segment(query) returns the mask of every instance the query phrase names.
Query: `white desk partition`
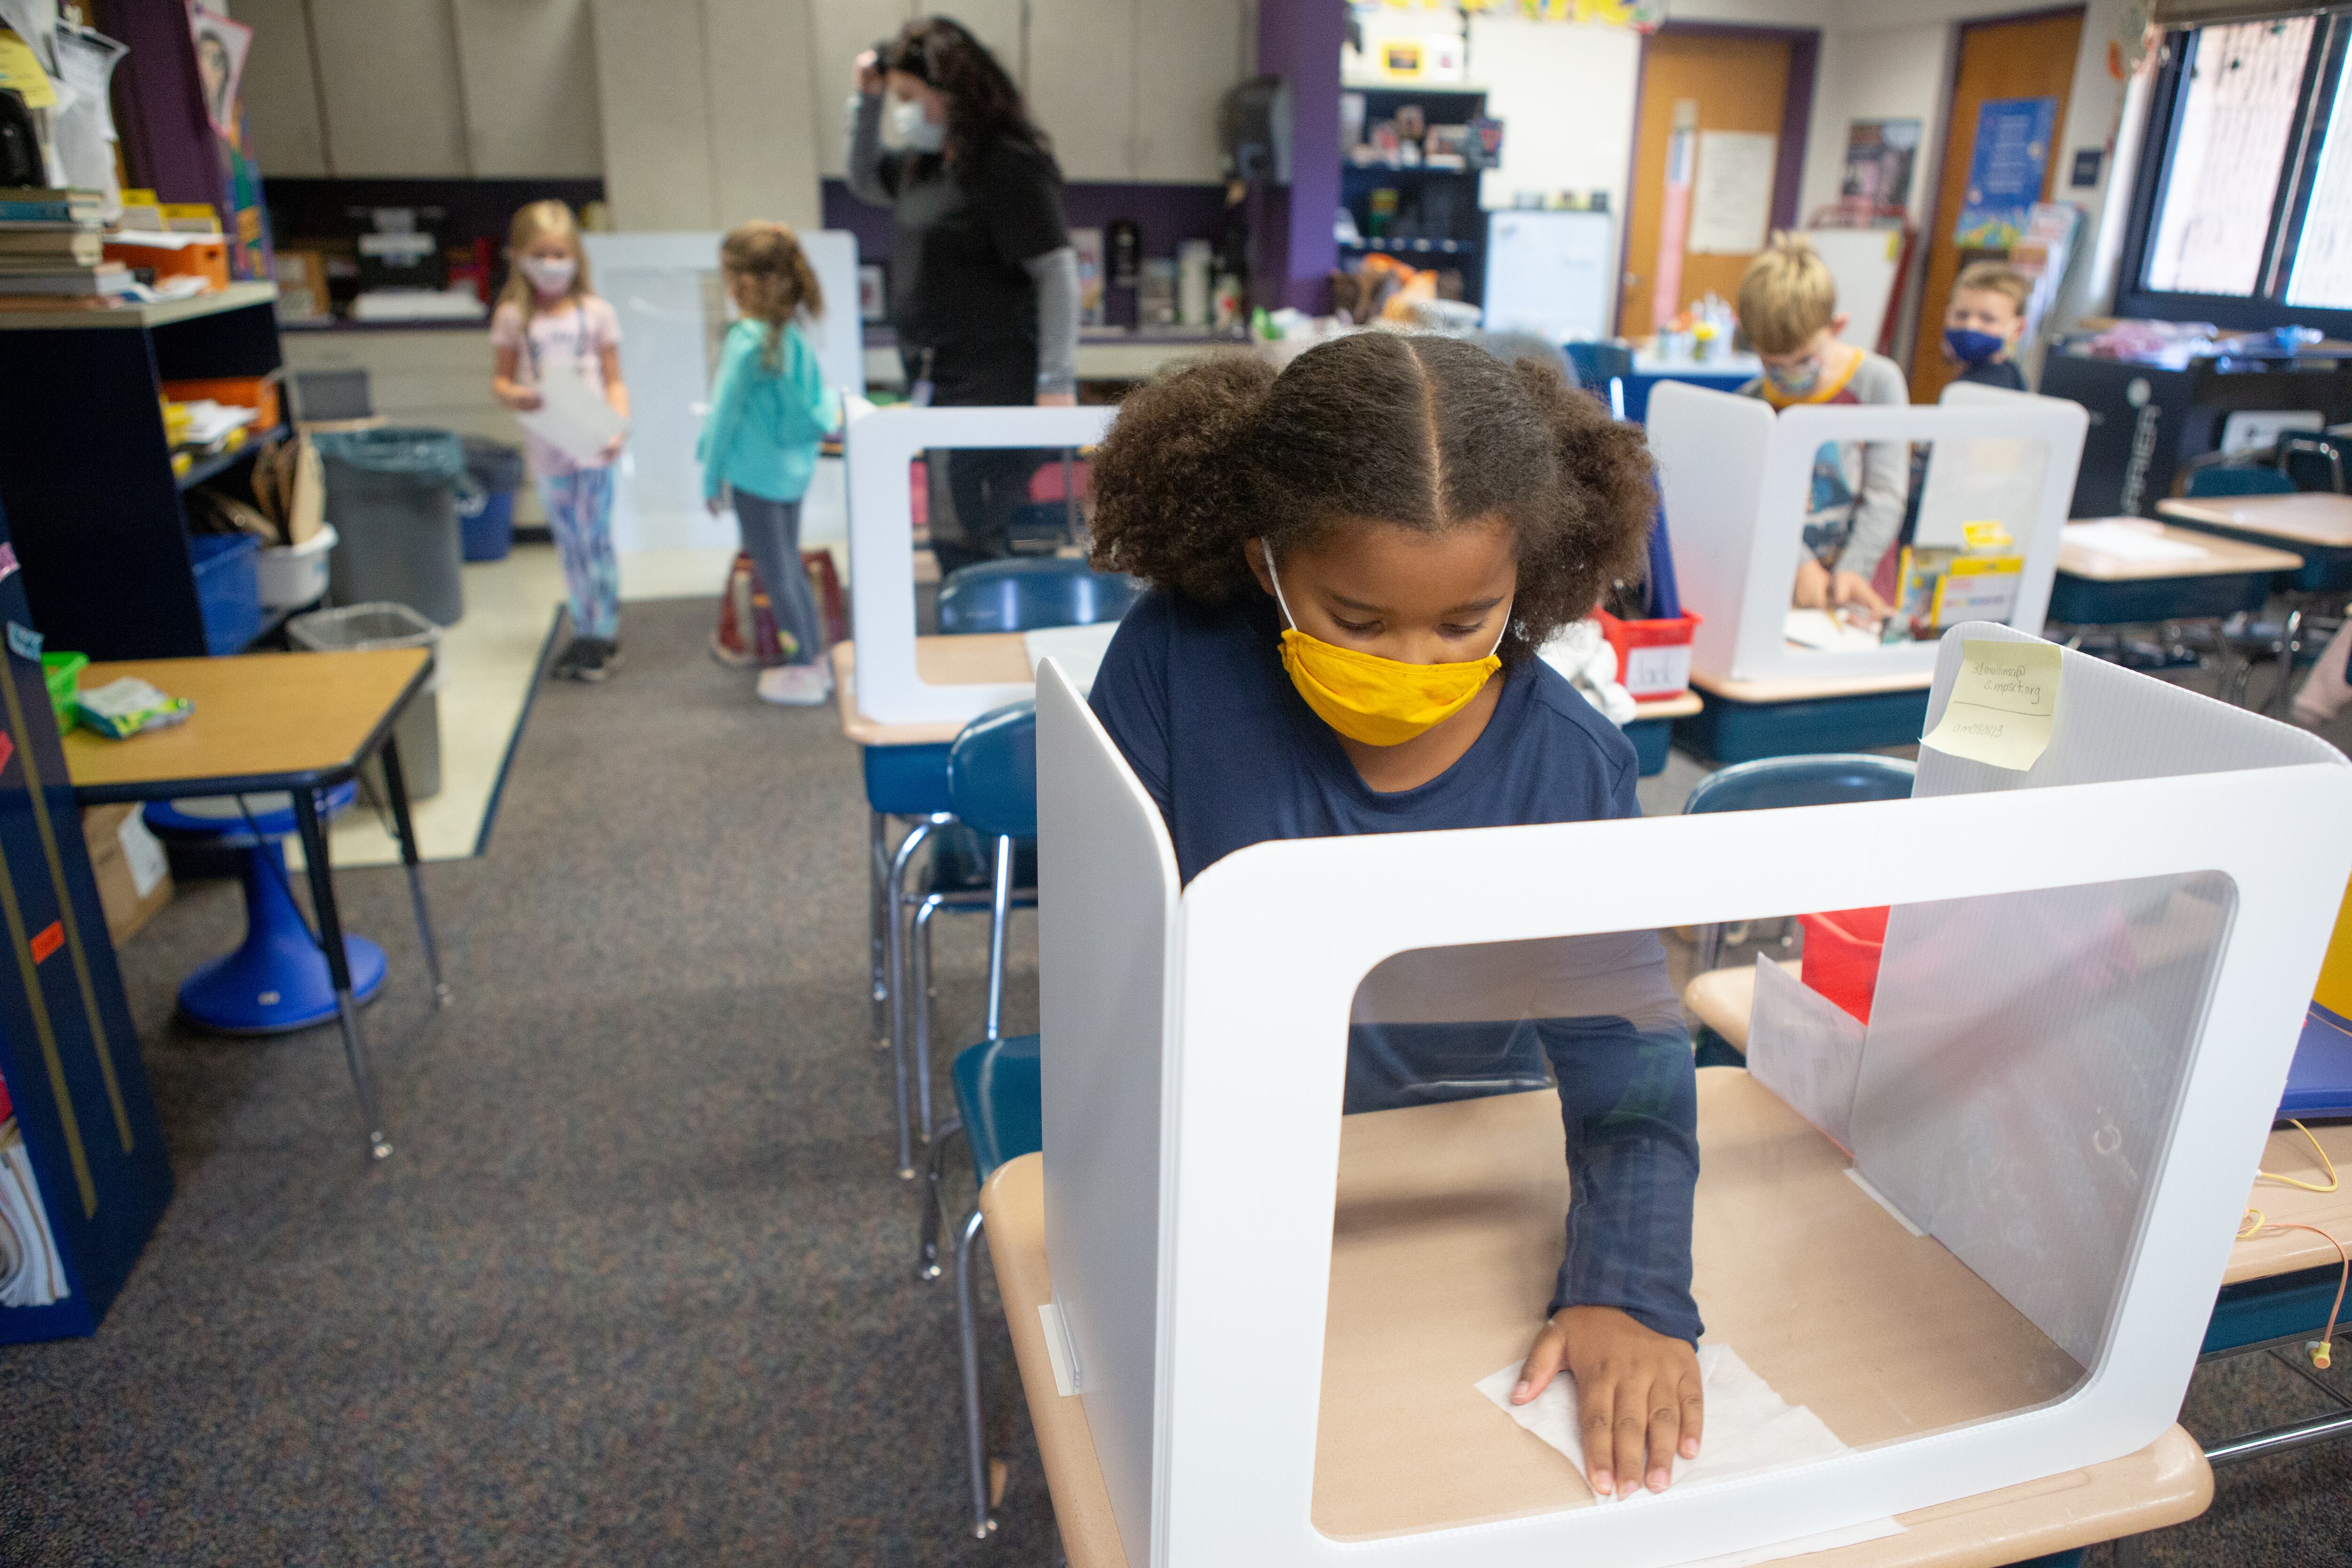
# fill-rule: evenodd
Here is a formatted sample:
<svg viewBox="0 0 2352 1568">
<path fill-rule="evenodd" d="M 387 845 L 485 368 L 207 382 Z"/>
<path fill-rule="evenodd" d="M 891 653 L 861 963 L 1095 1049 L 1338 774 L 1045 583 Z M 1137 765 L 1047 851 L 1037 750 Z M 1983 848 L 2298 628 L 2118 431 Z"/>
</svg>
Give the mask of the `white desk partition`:
<svg viewBox="0 0 2352 1568">
<path fill-rule="evenodd" d="M 614 305 L 622 325 L 622 367 L 632 395 L 632 432 L 619 466 L 614 511 L 614 545 L 619 552 L 733 546 L 739 535 L 731 516 L 712 517 L 703 504 L 700 467 L 695 454 L 722 339 L 730 324 L 719 258 L 723 232 L 583 233 L 593 286 Z M 845 395 L 863 394 L 865 384 L 856 237 L 847 231 L 816 231 L 797 236 L 817 274 L 828 308 L 813 324 L 811 336 L 829 385 Z M 804 509 L 803 540 L 818 542 L 833 535 L 830 518 L 823 515 L 835 481 L 821 475 Z"/>
<path fill-rule="evenodd" d="M 1655 455 L 1683 603 L 1704 618 L 1693 639 L 1693 669 L 1725 679 L 1807 681 L 1927 673 L 1938 659 L 1934 640 L 1837 650 L 1801 648 L 1787 641 L 1786 623 L 1816 453 L 1825 442 L 1934 442 L 1923 494 L 1919 542 L 1958 545 L 1961 521 L 2000 521 L 2025 560 L 2020 590 L 2007 625 L 2034 634 L 2042 624 L 2088 418 L 2081 405 L 2022 394 L 1954 400 L 1934 406 L 1802 405 L 1776 413 L 1762 401 L 1669 381 L 1653 391 L 1646 427 Z"/>
<path fill-rule="evenodd" d="M 1117 411 L 1114 406 L 912 408 L 859 405 L 851 408 L 845 435 L 854 600 L 857 706 L 866 718 L 887 723 L 961 722 L 1033 693 L 1031 684 L 932 684 L 922 680 L 917 667 L 910 461 L 924 449 L 1088 447 L 1100 442 Z"/>
<path fill-rule="evenodd" d="M 1222 1568 L 1228 1563 L 1470 1568 L 1567 1563 L 1651 1568 L 1779 1542 L 2028 1482 L 2137 1451 L 2175 1420 L 2352 863 L 2352 766 L 2318 739 L 2099 661 L 2065 653 L 2053 743 L 2023 774 L 1924 752 L 1914 799 L 1817 808 L 1261 844 L 1227 857 L 1178 894 L 1164 827 L 1113 745 L 1055 672 L 1041 679 L 1039 716 L 1045 1195 L 1048 1250 L 1090 1427 L 1130 1564 L 1139 1568 Z M 1882 904 L 1896 905 L 1851 1112 L 1861 1173 L 2081 1365 L 2079 1379 L 2046 1402 L 1626 1506 L 1571 1507 L 1341 1542 L 1310 1522 L 1349 1021 L 1365 975 L 1396 953 Z M 2143 972 L 2019 960 L 2039 920 L 2075 918 L 2090 890 L 2126 905 L 2157 887 L 2209 913 L 2190 960 Z M 1964 637 L 2031 640 L 1980 622 L 1942 640 L 1931 712 L 1951 691 Z M 1561 899 L 1568 884 L 1610 889 L 1607 900 Z"/>
</svg>

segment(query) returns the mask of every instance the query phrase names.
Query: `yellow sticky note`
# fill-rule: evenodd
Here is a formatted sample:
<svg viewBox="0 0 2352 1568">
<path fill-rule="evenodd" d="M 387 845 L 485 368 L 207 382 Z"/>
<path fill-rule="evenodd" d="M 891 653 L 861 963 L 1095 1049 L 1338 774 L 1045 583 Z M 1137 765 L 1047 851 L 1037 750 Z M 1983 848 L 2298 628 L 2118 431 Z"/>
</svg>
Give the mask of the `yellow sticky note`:
<svg viewBox="0 0 2352 1568">
<path fill-rule="evenodd" d="M 1959 671 L 1939 723 L 1921 742 L 1943 752 L 2014 771 L 2028 771 L 2046 750 L 2052 738 L 2062 666 L 2061 648 L 2049 643 L 1965 639 Z"/>
<path fill-rule="evenodd" d="M 58 102 L 55 88 L 31 47 L 14 31 L 0 27 L 0 88 L 17 91 L 28 108 L 52 108 Z"/>
</svg>

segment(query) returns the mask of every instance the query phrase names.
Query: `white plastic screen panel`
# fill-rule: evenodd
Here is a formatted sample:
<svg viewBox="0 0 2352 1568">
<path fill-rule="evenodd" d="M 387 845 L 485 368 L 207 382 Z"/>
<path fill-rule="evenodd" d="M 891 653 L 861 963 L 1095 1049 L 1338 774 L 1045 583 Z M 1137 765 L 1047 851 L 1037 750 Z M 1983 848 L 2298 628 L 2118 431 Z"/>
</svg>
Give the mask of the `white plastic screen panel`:
<svg viewBox="0 0 2352 1568">
<path fill-rule="evenodd" d="M 1171 1072 L 1168 976 L 1173 967 L 1178 878 L 1171 845 L 1159 813 L 1055 659 L 1037 672 L 1038 779 L 1041 835 L 1039 843 L 1041 1028 L 1045 1242 L 1079 1389 L 1130 1563 L 1150 1562 L 1148 1529 L 1157 1497 L 1153 1433 L 1165 1320 L 1160 1310 L 1169 1200 L 1163 1127 Z"/>
<path fill-rule="evenodd" d="M 1684 603 L 1703 616 L 1693 644 L 1693 669 L 1721 679 L 1815 681 L 1924 674 L 1935 666 L 1937 642 L 1929 640 L 1825 647 L 1798 646 L 1790 640 L 1790 595 L 1804 543 L 1817 463 L 1825 446 L 1934 444 L 1927 495 L 1936 500 L 1937 527 L 1979 521 L 2002 522 L 2023 565 L 2005 624 L 2032 633 L 2042 626 L 2088 417 L 2079 404 L 2027 396 L 1933 406 L 1801 405 L 1777 413 L 1762 401 L 1670 382 L 1654 389 L 1647 417 Z M 1908 495 L 1908 455 L 1901 461 Z"/>
<path fill-rule="evenodd" d="M 1094 1140 L 1086 1157 L 1048 1142 L 1049 1188 L 1159 1190 L 1156 1399 L 1087 1411 L 1097 1447 L 1124 1456 L 1110 1492 L 1133 1564 L 1348 1563 L 1420 1568 L 1569 1563 L 1652 1568 L 1828 1530 L 2062 1473 L 2144 1447 L 2175 1418 L 2352 861 L 2352 770 L 2311 738 L 2117 669 L 2109 684 L 2068 657 L 2050 767 L 2063 777 L 2073 740 L 2140 727 L 2155 736 L 2143 777 L 1821 808 L 1260 844 L 1203 870 L 1180 899 L 1165 1012 L 1171 1054 L 1130 1068 L 1159 1086 L 1160 1139 Z M 2194 1035 L 2182 1054 L 2171 1129 L 2152 1153 L 2096 1359 L 2061 1398 L 1912 1439 L 1881 1443 L 1779 1473 L 1675 1490 L 1639 1508 L 1532 1506 L 1526 1516 L 1339 1542 L 1314 1523 L 1315 1471 L 1349 1018 L 1367 975 L 1400 952 L 1602 935 L 1780 911 L 1927 904 L 2102 884 L 2210 876 L 2235 889 Z M 1053 1265 L 1064 1301 L 1134 1298 L 1135 1279 L 1108 1272 L 1114 1254 L 1066 1246 Z M 1131 775 L 1105 750 L 1098 787 L 1138 800 Z M 1041 834 L 1065 833 L 1069 802 L 1041 795 Z M 1135 1456 L 1149 1449 L 1153 1499 L 1140 1521 Z M 1104 1088 L 1103 1114 L 1128 1114 L 1134 1088 Z M 2204 773 L 2208 751 L 2245 765 Z"/>
<path fill-rule="evenodd" d="M 1000 705 L 1029 697 L 1030 682 L 930 683 L 922 679 L 918 668 L 910 462 L 925 450 L 1087 447 L 1100 442 L 1117 411 L 1113 406 L 929 408 L 853 406 L 845 434 L 852 571 L 857 588 L 853 603 L 857 708 L 866 717 L 885 723 L 961 723 Z"/>
<path fill-rule="evenodd" d="M 621 322 L 621 366 L 631 395 L 632 429 L 617 469 L 612 526 L 618 552 L 731 547 L 739 541 L 732 515 L 711 516 L 703 503 L 701 468 L 695 456 L 722 340 L 730 321 L 718 258 L 723 232 L 584 233 L 583 238 L 595 291 L 613 304 Z M 864 373 L 856 239 L 848 231 L 816 231 L 797 236 L 815 271 L 828 308 L 811 326 L 811 336 L 829 385 L 845 395 L 863 395 Z M 843 535 L 840 480 L 823 460 L 803 507 L 803 542 L 818 544 Z"/>
</svg>

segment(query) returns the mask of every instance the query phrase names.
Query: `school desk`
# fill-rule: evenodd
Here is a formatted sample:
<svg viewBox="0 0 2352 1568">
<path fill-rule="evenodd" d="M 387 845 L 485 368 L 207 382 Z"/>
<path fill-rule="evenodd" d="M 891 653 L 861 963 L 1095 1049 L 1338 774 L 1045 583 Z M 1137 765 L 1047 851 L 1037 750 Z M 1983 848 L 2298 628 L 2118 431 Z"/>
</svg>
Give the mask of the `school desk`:
<svg viewBox="0 0 2352 1568">
<path fill-rule="evenodd" d="M 1726 764 L 1767 757 L 1864 750 L 1916 743 L 1924 730 L 1932 670 L 1830 679 L 1745 680 L 1692 672 L 1692 683 L 1706 699 L 1700 713 L 1676 721 L 1675 739 L 1704 759 Z"/>
<path fill-rule="evenodd" d="M 2282 1342 L 2294 1356 L 2326 1321 L 2342 1276 L 2342 1263 L 2333 1246 L 2309 1232 L 2287 1230 L 2256 1236 L 2235 1244 L 2201 1352 L 2209 1360 Z M 1693 978 L 1684 992 L 1684 1005 L 1696 1021 L 1737 1052 L 1746 1053 L 1756 970 L 1749 964 L 1722 968 Z M 2258 1181 L 2247 1202 L 2271 1220 L 2314 1225 L 2352 1245 L 2352 1181 L 2332 1194 L 2314 1194 L 2274 1182 Z M 2234 1462 L 2294 1447 L 2352 1436 L 2352 1411 L 2217 1441 L 2207 1454 L 2216 1463 Z M 2324 1184 L 2326 1173 L 2302 1133 L 2287 1127 L 2271 1134 L 2261 1170 Z M 2312 1124 L 2311 1131 L 2337 1171 L 2352 1175 L 2352 1123 Z M 1801 967 L 1795 961 L 1781 963 L 1794 976 Z"/>
<path fill-rule="evenodd" d="M 65 763 L 79 804 L 289 792 L 302 845 L 319 931 L 338 1004 L 341 1030 L 373 1158 L 390 1154 L 369 1076 L 345 952 L 325 830 L 313 796 L 354 776 L 363 763 L 380 752 L 389 807 L 398 837 L 429 978 L 442 1005 L 448 1002 L 418 868 L 418 858 L 394 724 L 427 679 L 433 659 L 425 648 L 396 649 L 93 663 L 79 677 L 85 689 L 132 676 L 194 704 L 184 723 L 117 742 L 78 728 L 64 736 Z"/>
<path fill-rule="evenodd" d="M 2352 588 L 2352 498 L 2321 492 L 2162 500 L 2157 508 L 2159 518 L 2200 532 L 2290 551 L 2302 557 L 2301 568 L 2284 585 L 2300 592 L 2315 593 Z"/>
<path fill-rule="evenodd" d="M 2263 607 L 2276 575 L 2301 570 L 2304 557 L 2288 551 L 2217 534 L 2164 526 L 2158 536 L 2203 551 L 2201 558 L 2165 560 L 2128 560 L 2107 555 L 2074 542 L 2062 542 L 2047 617 L 2051 621 L 2073 626 L 2117 625 L 2219 618 Z"/>
<path fill-rule="evenodd" d="M 1524 1355 L 1553 1281 L 1567 1195 L 1556 1094 L 1549 1090 L 1351 1117 L 1343 1123 L 1313 1515 L 1317 1528 L 1340 1538 L 1594 1501 L 1575 1467 L 1494 1407 L 1472 1384 Z M 1695 1220 L 1696 1294 L 1713 1339 L 1729 1344 L 1789 1401 L 1811 1406 L 1843 1440 L 1856 1446 L 2006 1411 L 2059 1394 L 2078 1373 L 2073 1363 L 1937 1244 L 1909 1236 L 1843 1175 L 1844 1157 L 1739 1068 L 1709 1068 L 1698 1074 L 1702 1169 Z M 2211 1475 L 2193 1439 L 2176 1426 L 2145 1450 L 2108 1463 L 1901 1516 L 1902 1534 L 1799 1559 L 1823 1568 L 1986 1568 L 2173 1524 L 2200 1513 L 2211 1500 Z M 1002 1166 L 981 1194 L 985 1232 L 1065 1551 L 1073 1568 L 1126 1568 L 1080 1399 L 1058 1395 L 1037 1311 L 1053 1289 L 1044 1246 L 1042 1155 Z"/>
</svg>

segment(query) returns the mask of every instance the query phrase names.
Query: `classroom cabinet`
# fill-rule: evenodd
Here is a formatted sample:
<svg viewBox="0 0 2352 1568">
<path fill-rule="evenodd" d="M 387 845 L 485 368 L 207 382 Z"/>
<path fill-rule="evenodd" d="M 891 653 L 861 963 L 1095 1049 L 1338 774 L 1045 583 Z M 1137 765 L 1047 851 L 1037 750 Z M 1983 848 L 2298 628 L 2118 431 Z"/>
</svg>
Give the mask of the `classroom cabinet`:
<svg viewBox="0 0 2352 1568">
<path fill-rule="evenodd" d="M 1222 179 L 1215 118 L 1223 93 L 1251 72 L 1245 12 L 1241 0 L 1212 0 L 1187 5 L 1153 5 L 1142 0 L 1028 0 L 1028 93 L 1034 114 L 1053 138 L 1066 177 L 1073 181 L 1210 183 Z"/>
</svg>

